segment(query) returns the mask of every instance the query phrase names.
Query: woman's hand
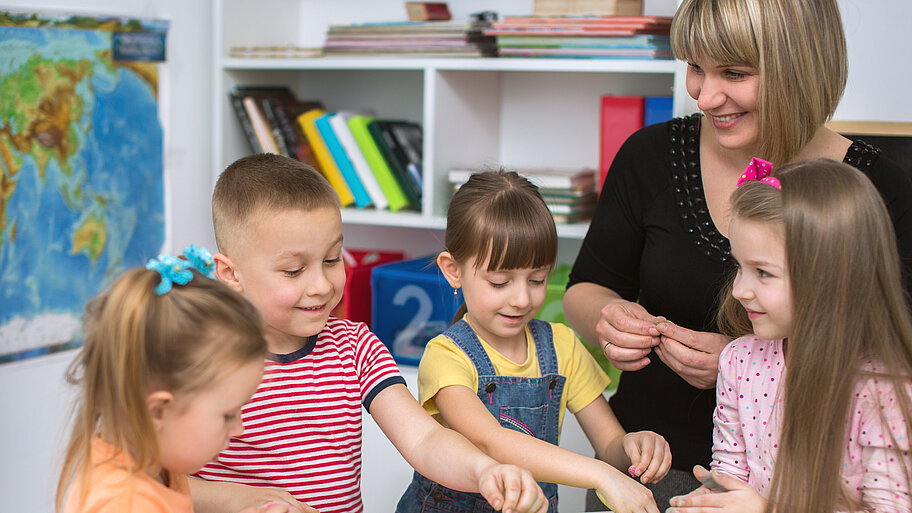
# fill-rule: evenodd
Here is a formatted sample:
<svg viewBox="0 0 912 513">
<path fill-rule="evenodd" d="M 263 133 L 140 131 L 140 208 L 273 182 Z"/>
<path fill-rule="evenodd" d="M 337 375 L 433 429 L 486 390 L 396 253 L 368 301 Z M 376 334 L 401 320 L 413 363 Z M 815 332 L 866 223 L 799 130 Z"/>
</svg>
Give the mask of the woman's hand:
<svg viewBox="0 0 912 513">
<path fill-rule="evenodd" d="M 746 483 L 728 475 L 713 471 L 711 475 L 716 482 L 728 490 L 724 492 L 710 492 L 704 485 L 687 495 L 672 498 L 670 502 L 671 506 L 665 513 L 722 513 L 726 512 L 737 513 L 761 513 L 765 511 L 767 502 L 759 493 Z M 702 482 L 710 475 L 709 471 L 698 465 L 694 470 L 695 477 Z"/>
<path fill-rule="evenodd" d="M 701 389 L 709 389 L 714 388 L 717 376 L 719 353 L 732 340 L 723 335 L 717 333 L 693 331 L 676 325 L 667 320 L 656 323 L 656 328 L 661 334 L 659 345 L 655 348 L 655 352 L 665 364 L 694 387 Z"/>
<path fill-rule="evenodd" d="M 549 508 L 549 504 L 544 494 L 530 473 L 525 470 L 513 465 L 496 464 L 485 469 L 480 476 L 478 485 L 480 493 L 495 510 L 505 513 L 546 513 Z"/>
<path fill-rule="evenodd" d="M 650 363 L 648 356 L 654 346 L 658 346 L 660 334 L 655 325 L 665 318 L 653 316 L 637 303 L 618 299 L 609 303 L 600 310 L 600 317 L 596 327 L 598 342 L 610 362 L 618 369 L 624 371 L 635 371 L 641 369 Z"/>
<path fill-rule="evenodd" d="M 650 431 L 640 431 L 626 434 L 623 438 L 623 447 L 632 464 L 628 472 L 634 479 L 638 478 L 643 483 L 661 481 L 668 472 L 671 467 L 672 460 L 670 448 L 666 440 L 662 436 Z"/>
</svg>

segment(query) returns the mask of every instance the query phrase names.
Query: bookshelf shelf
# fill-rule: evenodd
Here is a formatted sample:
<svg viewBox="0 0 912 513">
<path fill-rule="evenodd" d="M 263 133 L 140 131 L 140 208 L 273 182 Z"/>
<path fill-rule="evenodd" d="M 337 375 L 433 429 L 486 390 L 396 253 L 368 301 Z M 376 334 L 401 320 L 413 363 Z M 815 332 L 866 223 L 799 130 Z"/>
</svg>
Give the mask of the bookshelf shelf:
<svg viewBox="0 0 912 513">
<path fill-rule="evenodd" d="M 285 85 L 301 100 L 321 100 L 327 109 L 369 109 L 378 117 L 413 121 L 423 126 L 423 202 L 421 212 L 394 212 L 345 208 L 342 223 L 357 228 L 356 246 L 409 250 L 408 243 L 394 240 L 406 231 L 444 230 L 446 206 L 451 193 L 446 174 L 450 168 L 599 167 L 599 108 L 601 95 L 673 95 L 675 116 L 691 112 L 683 86 L 684 66 L 673 61 L 585 59 L 372 57 L 229 58 L 229 47 L 242 44 L 319 46 L 329 23 L 388 20 L 393 4 L 385 1 L 364 3 L 364 19 L 352 20 L 327 3 L 288 0 L 263 0 L 254 6 L 244 0 L 216 0 L 214 4 L 213 127 L 213 178 L 231 162 L 249 152 L 249 147 L 228 100 L 228 91 L 235 85 Z M 557 226 L 560 241 L 559 261 L 571 262 L 587 229 L 587 223 Z"/>
<path fill-rule="evenodd" d="M 551 59 L 513 58 L 446 58 L 430 59 L 402 57 L 398 58 L 370 57 L 316 57 L 312 58 L 225 58 L 221 65 L 224 70 L 403 70 L 523 71 L 564 72 L 674 74 L 676 66 L 676 62 L 665 60 L 641 60 Z"/>
<path fill-rule="evenodd" d="M 371 209 L 364 209 L 344 208 L 342 212 L 343 223 L 355 225 L 376 226 L 382 226 L 423 229 L 442 230 L 446 229 L 446 218 L 442 216 L 426 216 L 416 212 L 394 213 L 379 211 Z M 584 239 L 589 223 L 574 223 L 572 224 L 557 224 L 558 237 L 566 239 Z"/>
</svg>

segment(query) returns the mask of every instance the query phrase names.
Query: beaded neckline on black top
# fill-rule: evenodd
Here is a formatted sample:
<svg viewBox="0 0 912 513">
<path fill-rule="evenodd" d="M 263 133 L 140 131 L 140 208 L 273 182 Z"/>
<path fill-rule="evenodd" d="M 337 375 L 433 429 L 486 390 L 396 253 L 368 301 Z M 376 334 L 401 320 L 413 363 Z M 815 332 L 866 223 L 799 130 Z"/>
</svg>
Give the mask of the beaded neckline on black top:
<svg viewBox="0 0 912 513">
<path fill-rule="evenodd" d="M 724 263 L 731 262 L 731 250 L 729 240 L 716 229 L 709 212 L 703 189 L 700 167 L 699 138 L 701 114 L 697 113 L 683 118 L 675 118 L 670 121 L 670 156 L 672 187 L 681 219 L 695 246 L 701 249 L 705 256 Z M 882 150 L 860 140 L 855 140 L 849 148 L 843 162 L 865 172 L 872 166 Z"/>
</svg>

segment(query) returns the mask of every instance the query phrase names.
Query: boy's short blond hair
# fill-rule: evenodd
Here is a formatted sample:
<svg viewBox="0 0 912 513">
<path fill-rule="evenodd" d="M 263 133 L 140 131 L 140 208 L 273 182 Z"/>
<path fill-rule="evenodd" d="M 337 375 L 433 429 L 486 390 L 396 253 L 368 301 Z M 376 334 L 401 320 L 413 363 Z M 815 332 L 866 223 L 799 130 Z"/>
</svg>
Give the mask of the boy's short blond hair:
<svg viewBox="0 0 912 513">
<path fill-rule="evenodd" d="M 218 178 L 212 197 L 212 211 L 216 242 L 220 251 L 226 253 L 242 237 L 251 216 L 264 210 L 269 211 L 299 210 L 310 211 L 320 208 L 340 209 L 339 196 L 322 175 L 309 166 L 297 160 L 279 155 L 265 153 L 251 155 L 237 160 L 226 168 Z"/>
</svg>

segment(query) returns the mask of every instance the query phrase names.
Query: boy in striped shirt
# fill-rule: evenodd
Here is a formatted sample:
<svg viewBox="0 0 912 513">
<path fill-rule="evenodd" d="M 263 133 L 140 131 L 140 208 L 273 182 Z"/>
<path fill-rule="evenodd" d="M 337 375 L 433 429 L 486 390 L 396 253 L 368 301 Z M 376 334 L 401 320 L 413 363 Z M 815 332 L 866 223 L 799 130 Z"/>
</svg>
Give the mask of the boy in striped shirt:
<svg viewBox="0 0 912 513">
<path fill-rule="evenodd" d="M 443 428 L 422 410 L 407 388 L 387 348 L 363 324 L 329 316 L 340 300 L 346 279 L 341 254 L 343 237 L 338 196 L 324 178 L 301 162 L 274 154 L 259 154 L 239 159 L 222 173 L 213 193 L 213 219 L 219 252 L 215 257 L 217 278 L 244 295 L 258 308 L 263 319 L 270 355 L 261 385 L 242 411 L 245 433 L 231 440 L 227 448 L 197 474 L 204 480 L 192 480 L 191 487 L 196 512 L 236 511 L 277 501 L 287 503 L 291 512 L 356 513 L 363 511 L 360 492 L 362 405 L 408 462 L 421 473 L 452 488 L 481 492 L 495 509 L 513 512 L 546 512 L 548 504 L 528 471 L 495 462 L 454 431 Z"/>
</svg>

